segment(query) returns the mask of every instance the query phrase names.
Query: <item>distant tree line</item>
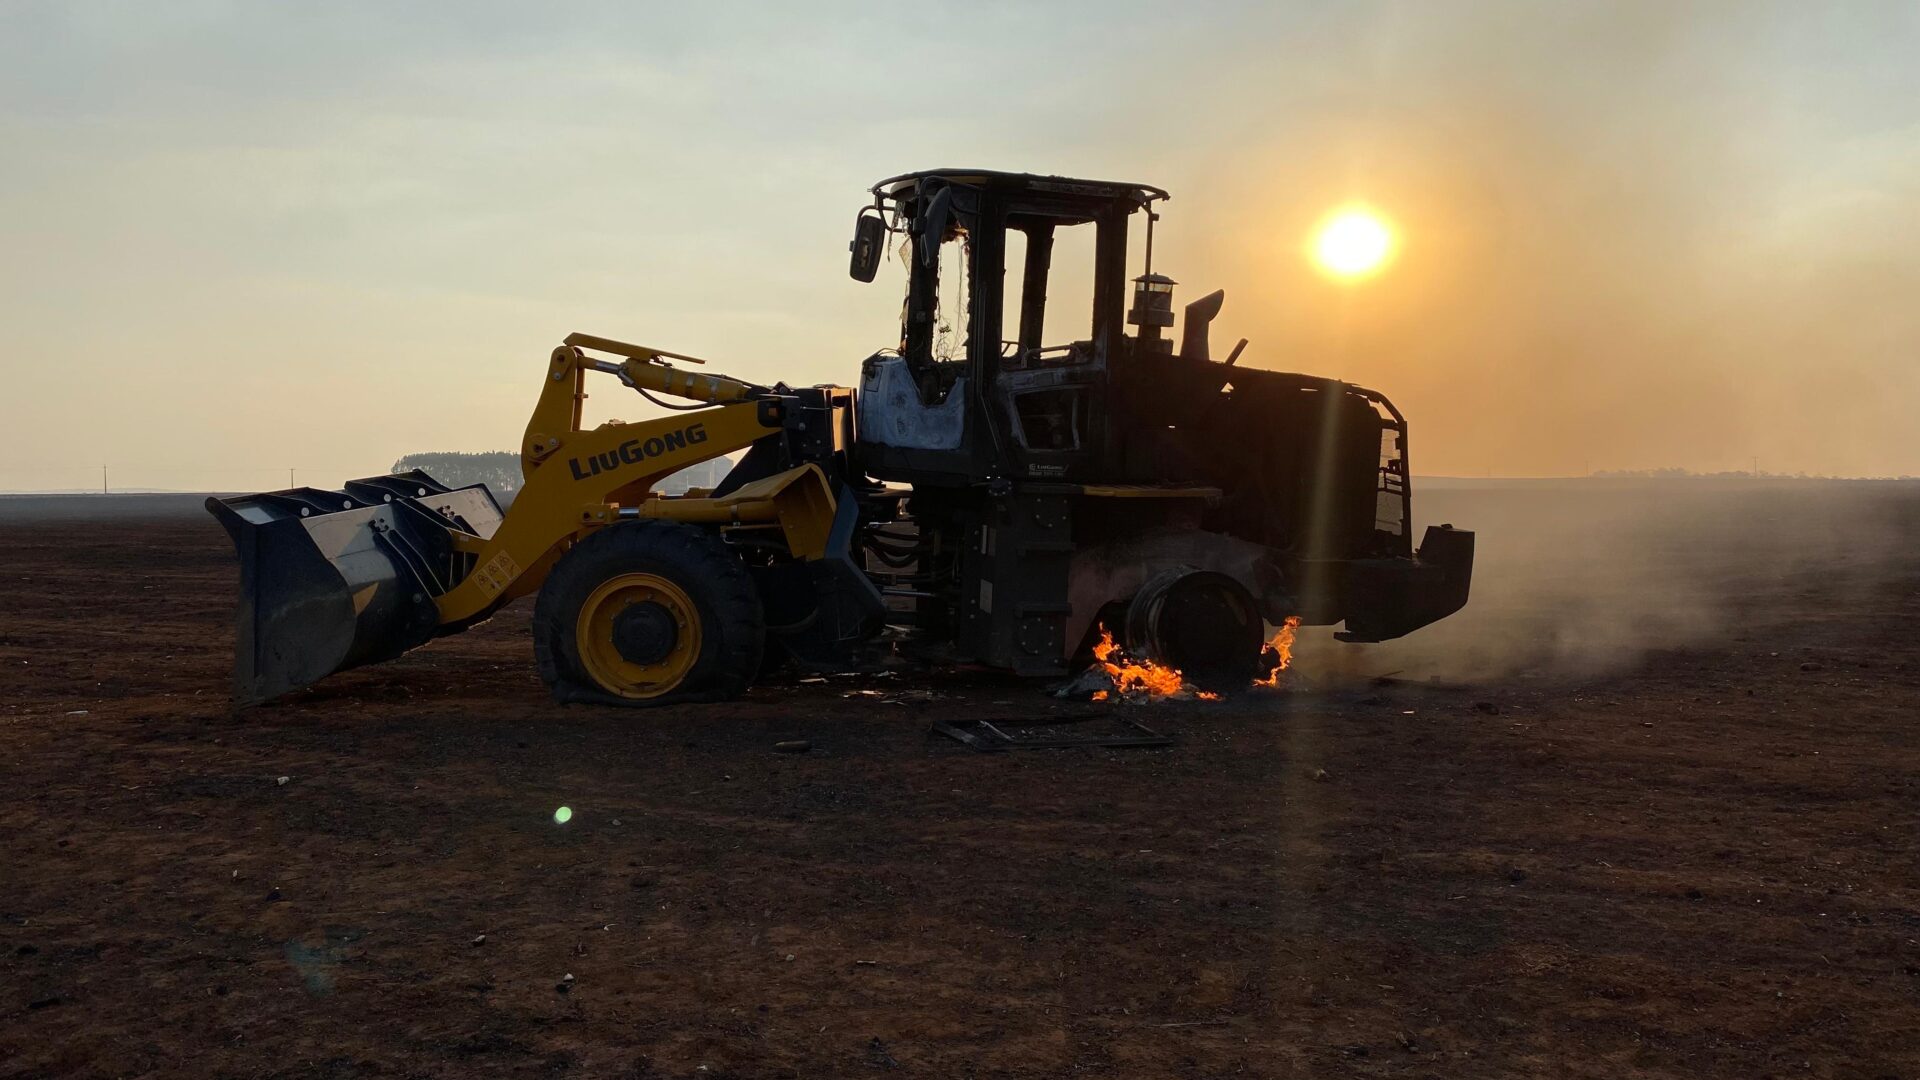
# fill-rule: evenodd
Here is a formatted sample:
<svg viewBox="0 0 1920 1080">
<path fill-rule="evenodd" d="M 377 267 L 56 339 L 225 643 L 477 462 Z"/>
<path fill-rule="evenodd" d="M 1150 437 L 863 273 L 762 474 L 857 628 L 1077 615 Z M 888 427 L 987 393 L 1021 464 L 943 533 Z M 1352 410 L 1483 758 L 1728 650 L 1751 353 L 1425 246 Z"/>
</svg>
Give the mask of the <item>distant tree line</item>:
<svg viewBox="0 0 1920 1080">
<path fill-rule="evenodd" d="M 1719 479 L 1788 478 L 1783 474 L 1776 474 L 1764 471 L 1757 473 L 1745 470 L 1703 473 L 1680 467 L 1663 467 L 1665 468 L 1600 470 L 1592 473 L 1592 476 L 1601 478 L 1664 479 L 1686 478 L 1691 479 Z"/>
<path fill-rule="evenodd" d="M 504 501 L 510 499 L 518 490 L 522 482 L 520 455 L 510 452 L 431 452 L 406 455 L 394 463 L 393 472 L 401 473 L 417 469 L 424 471 L 443 484 L 454 488 L 463 487 L 478 483 L 485 484 L 496 497 Z"/>
<path fill-rule="evenodd" d="M 1818 474 L 1742 470 L 1713 472 L 1700 472 L 1678 467 L 1631 470 L 1599 470 L 1590 475 L 1596 478 L 1631 479 L 1683 479 L 1716 480 L 1758 479 L 1777 480 L 1798 479 L 1841 480 L 1852 479 L 1909 480 L 1915 478 L 1908 475 L 1880 477 L 1840 477 Z"/>
<path fill-rule="evenodd" d="M 483 484 L 503 503 L 510 502 L 522 485 L 521 458 L 516 452 L 437 452 L 408 454 L 394 463 L 393 471 L 397 473 L 420 469 L 448 487 L 458 488 L 478 483 Z M 689 467 L 665 478 L 657 487 L 665 494 L 682 494 L 690 488 L 711 488 L 719 484 L 734 463 L 728 457 L 719 457 Z"/>
</svg>

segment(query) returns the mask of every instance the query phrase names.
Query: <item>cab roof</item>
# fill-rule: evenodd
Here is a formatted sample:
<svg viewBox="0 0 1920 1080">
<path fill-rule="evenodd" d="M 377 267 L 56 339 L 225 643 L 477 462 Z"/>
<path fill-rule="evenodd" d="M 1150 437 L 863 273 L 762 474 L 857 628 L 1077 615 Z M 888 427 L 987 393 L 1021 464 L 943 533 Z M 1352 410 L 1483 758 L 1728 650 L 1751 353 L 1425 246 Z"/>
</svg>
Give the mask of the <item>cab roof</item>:
<svg viewBox="0 0 1920 1080">
<path fill-rule="evenodd" d="M 941 168 L 907 173 L 885 179 L 875 184 L 871 191 L 882 198 L 897 198 L 910 194 L 923 180 L 936 179 L 964 186 L 991 186 L 1004 190 L 1027 191 L 1058 196 L 1076 196 L 1097 199 L 1123 198 L 1141 208 L 1156 200 L 1170 199 L 1168 191 L 1150 185 L 981 169 Z"/>
</svg>

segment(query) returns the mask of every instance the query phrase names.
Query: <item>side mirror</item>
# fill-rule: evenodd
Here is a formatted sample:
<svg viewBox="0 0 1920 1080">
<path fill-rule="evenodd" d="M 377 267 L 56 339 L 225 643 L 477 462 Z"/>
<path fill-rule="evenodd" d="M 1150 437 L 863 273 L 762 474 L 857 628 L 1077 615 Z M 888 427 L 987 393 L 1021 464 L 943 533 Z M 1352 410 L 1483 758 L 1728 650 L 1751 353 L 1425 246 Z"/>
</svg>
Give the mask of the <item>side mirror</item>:
<svg viewBox="0 0 1920 1080">
<path fill-rule="evenodd" d="M 850 244 L 851 254 L 849 272 L 852 279 L 869 283 L 874 280 L 885 249 L 886 227 L 879 214 L 863 210 L 857 218 L 854 236 Z"/>
</svg>

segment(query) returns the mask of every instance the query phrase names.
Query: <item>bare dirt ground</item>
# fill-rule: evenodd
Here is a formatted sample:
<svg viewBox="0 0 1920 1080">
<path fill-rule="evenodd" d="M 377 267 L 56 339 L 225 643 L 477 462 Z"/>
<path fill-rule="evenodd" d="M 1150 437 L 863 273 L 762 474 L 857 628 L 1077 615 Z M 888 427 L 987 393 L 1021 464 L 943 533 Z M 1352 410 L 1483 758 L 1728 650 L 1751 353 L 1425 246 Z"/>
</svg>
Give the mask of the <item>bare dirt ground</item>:
<svg viewBox="0 0 1920 1080">
<path fill-rule="evenodd" d="M 1899 542 L 1843 566 L 1804 560 L 1733 590 L 1718 631 L 1617 659 L 1611 673 L 1523 673 L 1467 683 L 1320 679 L 1315 690 L 1140 710 L 1181 740 L 1173 749 L 975 754 L 927 732 L 930 718 L 1035 715 L 1055 707 L 1030 684 L 957 673 L 904 681 L 938 695 L 930 705 L 846 697 L 854 681 L 763 687 L 739 704 L 638 713 L 552 705 L 534 675 L 524 609 L 380 668 L 349 673 L 281 704 L 231 716 L 226 700 L 235 565 L 212 519 L 155 506 L 122 520 L 0 517 L 0 1076 L 1400 1076 L 1909 1077 L 1920 1074 L 1920 737 L 1920 547 Z M 1491 539 L 1482 543 L 1483 624 L 1504 608 Z M 775 754 L 776 740 L 812 739 L 810 754 Z"/>
</svg>

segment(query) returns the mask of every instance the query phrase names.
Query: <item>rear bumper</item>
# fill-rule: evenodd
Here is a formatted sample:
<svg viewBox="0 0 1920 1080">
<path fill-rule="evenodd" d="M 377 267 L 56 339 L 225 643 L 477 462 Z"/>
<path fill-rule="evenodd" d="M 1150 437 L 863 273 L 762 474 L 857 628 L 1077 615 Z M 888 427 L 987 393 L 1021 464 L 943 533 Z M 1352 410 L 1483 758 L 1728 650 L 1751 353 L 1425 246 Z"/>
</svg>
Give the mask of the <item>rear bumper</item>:
<svg viewBox="0 0 1920 1080">
<path fill-rule="evenodd" d="M 1345 591 L 1345 628 L 1334 636 L 1348 642 L 1376 642 L 1397 638 L 1458 611 L 1466 604 L 1470 590 L 1474 552 L 1474 533 L 1444 526 L 1429 526 L 1413 559 L 1358 560 L 1348 565 Z"/>
</svg>

